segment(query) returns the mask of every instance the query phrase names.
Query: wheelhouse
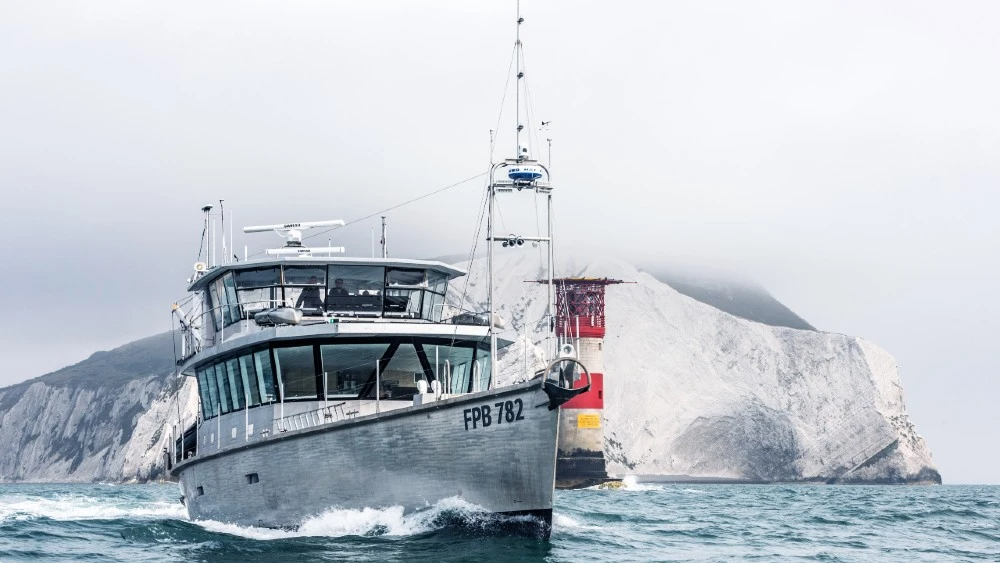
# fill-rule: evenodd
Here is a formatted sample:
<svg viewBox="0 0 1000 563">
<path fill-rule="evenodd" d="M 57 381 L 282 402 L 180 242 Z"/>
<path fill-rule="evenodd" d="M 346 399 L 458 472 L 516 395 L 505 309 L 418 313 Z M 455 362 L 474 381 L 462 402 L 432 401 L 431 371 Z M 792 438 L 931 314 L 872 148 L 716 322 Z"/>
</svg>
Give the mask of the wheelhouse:
<svg viewBox="0 0 1000 563">
<path fill-rule="evenodd" d="M 194 298 L 193 310 L 201 341 L 187 343 L 183 357 L 188 357 L 201 349 L 259 329 L 254 322 L 254 315 L 265 310 L 289 308 L 301 311 L 304 323 L 340 321 L 389 320 L 442 323 L 448 281 L 465 273 L 440 262 L 409 260 L 318 258 L 293 257 L 247 263 L 234 263 L 210 269 L 191 282 L 189 289 Z"/>
</svg>

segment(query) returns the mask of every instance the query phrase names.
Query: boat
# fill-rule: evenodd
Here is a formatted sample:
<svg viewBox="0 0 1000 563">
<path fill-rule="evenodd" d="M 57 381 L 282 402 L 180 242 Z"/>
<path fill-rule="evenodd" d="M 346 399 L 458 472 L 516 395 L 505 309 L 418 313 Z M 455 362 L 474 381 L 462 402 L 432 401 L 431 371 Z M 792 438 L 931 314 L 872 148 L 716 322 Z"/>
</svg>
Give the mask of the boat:
<svg viewBox="0 0 1000 563">
<path fill-rule="evenodd" d="M 523 383 L 497 387 L 498 351 L 511 343 L 498 336 L 499 320 L 494 302 L 494 246 L 519 247 L 527 241 L 547 247 L 549 315 L 553 320 L 551 192 L 548 169 L 520 141 L 522 125 L 517 123 L 517 156 L 490 164 L 486 237 L 489 287 L 489 310 L 466 311 L 445 305 L 449 283 L 467 272 L 439 261 L 389 258 L 383 233 L 382 256 L 350 257 L 339 247 L 310 247 L 303 244 L 305 230 L 343 227 L 344 221 L 297 222 L 244 227 L 244 233 L 278 233 L 285 245 L 242 260 L 232 258 L 232 234 L 226 251 L 225 212 L 205 205 L 201 244 L 209 259 L 196 262 L 186 298 L 172 307 L 179 324 L 179 373 L 196 381 L 198 406 L 193 423 L 174 425 L 165 464 L 177 482 L 190 519 L 274 528 L 295 528 L 328 510 L 399 506 L 412 512 L 454 496 L 510 522 L 532 522 L 532 532 L 548 538 L 551 529 L 560 406 L 589 388 L 590 376 L 570 345 L 551 340 L 546 367 Z M 550 208 L 546 236 L 495 235 L 494 199 L 521 192 L 544 196 Z M 216 260 L 215 223 L 222 218 L 223 259 Z"/>
</svg>

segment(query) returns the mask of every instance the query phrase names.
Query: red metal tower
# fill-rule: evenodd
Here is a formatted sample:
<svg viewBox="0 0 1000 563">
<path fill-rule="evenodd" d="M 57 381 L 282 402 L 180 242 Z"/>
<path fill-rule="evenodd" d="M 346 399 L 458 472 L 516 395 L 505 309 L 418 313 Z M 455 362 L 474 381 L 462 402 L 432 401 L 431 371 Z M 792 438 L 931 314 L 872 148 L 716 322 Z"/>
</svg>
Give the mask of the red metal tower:
<svg viewBox="0 0 1000 563">
<path fill-rule="evenodd" d="M 577 358 L 587 367 L 591 377 L 591 390 L 572 399 L 562 407 L 556 473 L 557 488 L 572 488 L 590 486 L 607 479 L 603 445 L 604 370 L 603 357 L 603 341 L 605 334 L 605 291 L 607 286 L 627 282 L 605 278 L 563 278 L 553 280 L 556 292 L 556 334 L 562 343 L 570 343 L 575 347 Z M 575 388 L 586 384 L 582 377 L 572 383 Z"/>
</svg>

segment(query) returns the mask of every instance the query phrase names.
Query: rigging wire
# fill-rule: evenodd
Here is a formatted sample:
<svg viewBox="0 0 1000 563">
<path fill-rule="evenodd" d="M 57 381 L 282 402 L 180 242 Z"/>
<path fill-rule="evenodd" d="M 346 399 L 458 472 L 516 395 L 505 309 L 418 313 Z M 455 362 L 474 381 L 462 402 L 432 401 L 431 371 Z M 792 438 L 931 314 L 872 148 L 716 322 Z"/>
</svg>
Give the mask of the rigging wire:
<svg viewBox="0 0 1000 563">
<path fill-rule="evenodd" d="M 171 326 L 170 331 L 173 349 L 174 366 L 176 367 L 178 362 L 177 355 L 176 337 L 175 330 L 175 315 L 173 311 L 171 311 Z"/>
<path fill-rule="evenodd" d="M 342 229 L 346 227 L 399 208 L 416 202 L 426 198 L 443 192 L 484 176 L 489 172 L 482 172 L 477 174 L 412 199 L 372 213 L 363 217 L 349 221 L 342 225 L 334 227 L 303 237 L 302 241 L 320 236 L 334 230 Z M 254 253 L 249 257 L 255 257 L 266 253 L 266 250 Z"/>
<path fill-rule="evenodd" d="M 473 243 L 468 262 L 470 270 L 475 259 L 475 254 L 478 247 L 479 237 L 482 229 L 483 221 L 487 207 L 487 201 L 489 190 L 488 184 L 483 192 L 483 196 L 480 205 L 480 212 L 475 233 L 473 239 Z M 470 276 L 466 274 L 462 293 L 459 304 L 458 310 L 465 311 L 465 305 L 468 289 Z"/>
<path fill-rule="evenodd" d="M 511 74 L 517 51 L 517 46 L 516 44 L 512 51 L 502 98 L 496 126 L 494 130 L 499 134 L 499 128 L 503 113 L 504 106 L 509 85 Z M 490 156 L 490 160 L 491 166 L 494 162 L 494 150 L 496 142 L 496 136 L 491 137 Z"/>
<path fill-rule="evenodd" d="M 530 86 L 524 58 L 523 46 L 521 52 L 520 65 L 524 76 L 523 78 L 524 84 L 526 115 L 529 131 L 529 143 L 531 144 L 533 151 L 539 151 L 536 155 L 536 160 L 541 160 L 540 155 L 542 150 L 540 140 L 538 136 L 538 129 L 534 128 L 535 118 L 532 97 L 530 91 Z"/>
</svg>

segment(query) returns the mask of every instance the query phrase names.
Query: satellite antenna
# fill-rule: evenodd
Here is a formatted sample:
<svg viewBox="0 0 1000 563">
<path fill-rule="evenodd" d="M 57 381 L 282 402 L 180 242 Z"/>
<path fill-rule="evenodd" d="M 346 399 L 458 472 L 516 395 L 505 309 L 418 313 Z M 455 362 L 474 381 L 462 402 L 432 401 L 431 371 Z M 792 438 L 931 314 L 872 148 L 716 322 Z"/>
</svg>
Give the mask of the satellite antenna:
<svg viewBox="0 0 1000 563">
<path fill-rule="evenodd" d="M 265 251 L 269 255 L 298 256 L 310 256 L 314 254 L 328 254 L 341 253 L 345 251 L 344 247 L 324 247 L 310 248 L 302 245 L 302 231 L 312 228 L 331 227 L 340 227 L 345 225 L 344 220 L 328 220 L 330 221 L 300 222 L 272 225 L 249 226 L 243 228 L 243 233 L 254 233 L 272 231 L 285 239 L 286 243 L 284 247 L 277 249 L 269 249 Z"/>
</svg>

